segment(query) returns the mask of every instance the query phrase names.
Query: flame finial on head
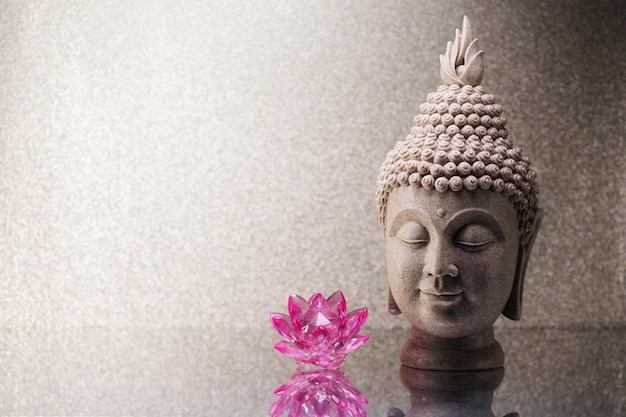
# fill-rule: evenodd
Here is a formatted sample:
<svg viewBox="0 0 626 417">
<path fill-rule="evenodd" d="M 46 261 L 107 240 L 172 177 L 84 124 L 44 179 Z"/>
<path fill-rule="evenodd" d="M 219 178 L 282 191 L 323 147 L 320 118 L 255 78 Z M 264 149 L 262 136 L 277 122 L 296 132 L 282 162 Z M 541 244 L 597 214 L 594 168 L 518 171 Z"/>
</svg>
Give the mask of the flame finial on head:
<svg viewBox="0 0 626 417">
<path fill-rule="evenodd" d="M 468 17 L 464 15 L 462 30 L 456 29 L 456 34 L 454 43 L 448 42 L 445 55 L 440 55 L 440 64 L 441 62 L 440 74 L 444 84 L 450 85 L 455 84 L 462 86 L 467 85 L 476 86 L 480 84 L 482 80 L 484 72 L 483 57 L 483 51 L 478 49 L 478 39 L 472 39 L 471 25 Z"/>
</svg>

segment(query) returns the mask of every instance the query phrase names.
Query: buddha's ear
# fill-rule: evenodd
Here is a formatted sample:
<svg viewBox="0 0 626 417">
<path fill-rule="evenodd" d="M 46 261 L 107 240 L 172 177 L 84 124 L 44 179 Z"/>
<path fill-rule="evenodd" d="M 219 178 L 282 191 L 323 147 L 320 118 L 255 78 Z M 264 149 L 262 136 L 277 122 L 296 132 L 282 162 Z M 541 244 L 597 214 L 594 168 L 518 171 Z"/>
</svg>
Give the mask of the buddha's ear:
<svg viewBox="0 0 626 417">
<path fill-rule="evenodd" d="M 531 231 L 531 235 L 528 243 L 524 244 L 520 242 L 517 261 L 516 272 L 512 290 L 509 298 L 502 314 L 512 320 L 519 320 L 521 317 L 524 280 L 526 270 L 530 256 L 531 250 L 541 225 L 543 214 L 542 210 L 538 209 L 534 216 Z"/>
<path fill-rule="evenodd" d="M 388 295 L 388 312 L 392 315 L 398 315 L 402 314 L 401 310 L 400 309 L 396 303 L 390 289 L 389 288 Z"/>
</svg>

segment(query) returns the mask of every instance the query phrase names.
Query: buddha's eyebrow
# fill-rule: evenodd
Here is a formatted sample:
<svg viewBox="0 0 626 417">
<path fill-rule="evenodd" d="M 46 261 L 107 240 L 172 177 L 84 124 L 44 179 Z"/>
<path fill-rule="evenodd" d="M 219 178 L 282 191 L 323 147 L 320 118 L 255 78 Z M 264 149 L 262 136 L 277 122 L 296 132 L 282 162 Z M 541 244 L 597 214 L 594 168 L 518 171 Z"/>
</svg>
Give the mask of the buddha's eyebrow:
<svg viewBox="0 0 626 417">
<path fill-rule="evenodd" d="M 488 211 L 478 208 L 466 208 L 454 214 L 446 226 L 446 232 L 450 229 L 454 230 L 461 228 L 461 226 L 468 224 L 480 224 L 490 229 L 498 240 L 504 240 L 504 233 L 499 223 L 493 215 Z"/>
<path fill-rule="evenodd" d="M 423 224 L 423 220 L 427 218 L 427 214 L 423 210 L 415 208 L 408 208 L 402 210 L 394 216 L 393 220 L 389 229 L 388 237 L 395 236 L 401 226 L 410 221 L 417 222 Z"/>
</svg>

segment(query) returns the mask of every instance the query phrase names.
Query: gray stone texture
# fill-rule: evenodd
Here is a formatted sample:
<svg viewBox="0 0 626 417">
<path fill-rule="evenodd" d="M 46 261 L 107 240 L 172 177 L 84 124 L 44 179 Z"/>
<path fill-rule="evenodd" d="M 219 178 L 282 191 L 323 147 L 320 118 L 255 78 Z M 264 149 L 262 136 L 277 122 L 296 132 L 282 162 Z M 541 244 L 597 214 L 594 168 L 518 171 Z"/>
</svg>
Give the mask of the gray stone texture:
<svg viewBox="0 0 626 417">
<path fill-rule="evenodd" d="M 288 294 L 343 291 L 351 308 L 367 306 L 371 312 L 365 331 L 373 338 L 347 362 L 346 371 L 370 399 L 372 415 L 381 415 L 389 404 L 409 401 L 397 378 L 398 348 L 409 332 L 404 319 L 388 316 L 384 245 L 374 200 L 376 175 L 387 150 L 408 133 L 419 103 L 439 85 L 439 56 L 466 14 L 485 54 L 485 86 L 503 106 L 510 135 L 531 159 L 540 176 L 540 203 L 545 216 L 527 273 L 522 321 L 498 320 L 495 332 L 507 355 L 507 375 L 493 405 L 500 414 L 517 410 L 524 416 L 584 415 L 617 416 L 624 411 L 624 365 L 626 245 L 626 160 L 624 153 L 626 93 L 626 9 L 622 1 L 420 1 L 291 2 L 267 1 L 1 2 L 0 11 L 0 275 L 0 415 L 140 415 L 267 416 L 273 389 L 290 378 L 294 363 L 271 349 L 278 336 L 270 326 L 268 312 L 285 311 Z M 596 414 L 585 411 L 602 403 Z"/>
</svg>

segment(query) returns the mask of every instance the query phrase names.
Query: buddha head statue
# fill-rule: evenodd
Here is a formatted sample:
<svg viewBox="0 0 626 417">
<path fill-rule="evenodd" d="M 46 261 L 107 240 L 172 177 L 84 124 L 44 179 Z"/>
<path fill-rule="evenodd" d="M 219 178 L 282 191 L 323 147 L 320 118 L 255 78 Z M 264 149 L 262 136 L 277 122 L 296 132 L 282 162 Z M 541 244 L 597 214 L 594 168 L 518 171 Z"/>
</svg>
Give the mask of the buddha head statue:
<svg viewBox="0 0 626 417">
<path fill-rule="evenodd" d="M 520 320 L 524 279 L 529 254 L 541 222 L 541 214 L 538 208 L 536 174 L 530 167 L 530 161 L 509 137 L 501 107 L 480 83 L 483 77 L 483 51 L 478 49 L 478 40 L 472 38 L 469 20 L 465 16 L 461 32 L 457 28 L 455 42 L 448 42 L 446 54 L 440 57 L 442 85 L 427 96 L 426 102 L 421 105 L 410 134 L 393 147 L 382 164 L 377 183 L 377 205 L 384 232 L 389 288 L 389 309 L 392 314 L 403 314 L 417 331 L 439 338 L 461 338 L 489 331 L 500 314 L 514 320 Z"/>
</svg>

